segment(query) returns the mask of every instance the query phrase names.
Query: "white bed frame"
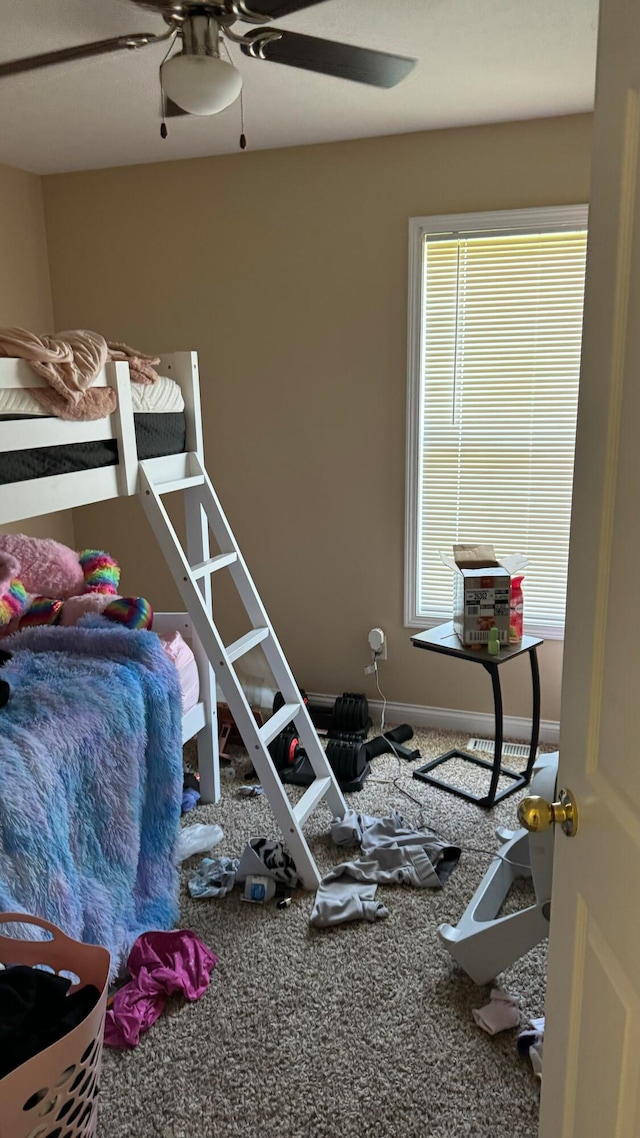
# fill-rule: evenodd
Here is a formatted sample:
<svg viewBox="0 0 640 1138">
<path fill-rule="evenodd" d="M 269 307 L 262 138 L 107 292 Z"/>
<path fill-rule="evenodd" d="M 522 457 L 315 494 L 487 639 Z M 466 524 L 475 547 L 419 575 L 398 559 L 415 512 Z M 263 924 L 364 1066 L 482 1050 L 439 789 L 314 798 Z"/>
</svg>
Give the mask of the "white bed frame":
<svg viewBox="0 0 640 1138">
<path fill-rule="evenodd" d="M 91 422 L 71 422 L 49 417 L 0 423 L 0 452 L 104 440 L 117 440 L 119 461 L 113 466 L 34 479 L 0 486 L 0 525 L 119 497 L 138 494 L 139 469 L 130 388 L 129 368 L 127 362 L 107 363 L 96 382 L 96 386 L 112 386 L 117 392 L 117 410 L 110 416 Z M 220 795 L 216 693 L 215 675 L 187 613 L 155 613 L 153 629 L 162 635 L 177 630 L 190 642 L 197 662 L 200 681 L 200 701 L 183 718 L 183 743 L 194 737 L 197 741 L 202 801 L 217 801 Z M 204 461 L 197 353 L 180 352 L 162 357 L 157 370 L 179 383 L 184 397 L 186 426 L 186 452 L 194 452 Z M 19 359 L 0 358 L 0 389 L 47 387 L 46 381 L 37 376 L 27 362 Z M 200 512 L 186 510 L 187 544 L 192 561 L 204 561 L 209 555 L 208 529 Z M 145 465 L 161 483 L 177 482 L 189 475 L 188 457 L 187 453 L 146 460 Z M 211 588 L 209 576 L 199 584 L 207 606 L 211 612 Z"/>
</svg>

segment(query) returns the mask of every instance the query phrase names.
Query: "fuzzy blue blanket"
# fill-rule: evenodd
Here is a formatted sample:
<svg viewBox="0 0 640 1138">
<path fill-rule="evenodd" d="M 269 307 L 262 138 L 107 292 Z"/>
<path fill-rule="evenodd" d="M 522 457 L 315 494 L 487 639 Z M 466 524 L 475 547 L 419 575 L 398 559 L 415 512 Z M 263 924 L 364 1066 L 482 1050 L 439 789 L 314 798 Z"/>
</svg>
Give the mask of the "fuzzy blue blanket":
<svg viewBox="0 0 640 1138">
<path fill-rule="evenodd" d="M 154 634 L 117 627 L 100 617 L 90 616 L 74 628 L 39 628 L 19 633 L 2 643 L 15 654 L 2 673 L 13 689 L 9 704 L 0 711 L 0 911 L 23 911 L 45 917 L 77 939 L 106 946 L 112 955 L 112 975 L 117 973 L 138 935 L 151 929 L 170 929 L 177 918 L 177 872 L 173 857 L 179 826 L 182 784 L 181 697 L 177 672 Z"/>
</svg>

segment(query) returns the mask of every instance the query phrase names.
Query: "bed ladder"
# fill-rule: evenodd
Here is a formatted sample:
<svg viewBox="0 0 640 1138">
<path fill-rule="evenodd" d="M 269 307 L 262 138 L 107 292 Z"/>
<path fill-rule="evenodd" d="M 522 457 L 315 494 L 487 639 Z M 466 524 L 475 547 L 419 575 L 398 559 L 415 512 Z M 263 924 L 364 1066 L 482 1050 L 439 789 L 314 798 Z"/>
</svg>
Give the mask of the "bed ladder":
<svg viewBox="0 0 640 1138">
<path fill-rule="evenodd" d="M 347 808 L 327 757 L 229 524 L 199 455 L 193 452 L 187 455 L 185 476 L 163 483 L 155 478 L 155 459 L 139 463 L 139 492 L 144 509 L 241 736 L 305 888 L 315 890 L 321 878 L 303 831 L 305 822 L 324 800 L 334 818 L 343 816 Z M 256 720 L 233 664 L 257 645 L 261 645 L 277 686 L 286 703 L 260 727 Z M 295 805 L 290 801 L 267 748 L 273 739 L 293 722 L 316 777 Z M 234 642 L 225 646 L 214 621 L 211 600 L 211 575 L 227 567 L 251 623 L 251 630 Z M 174 491 L 184 491 L 189 557 L 183 548 L 163 502 L 164 495 Z M 209 557 L 209 528 L 221 552 Z"/>
</svg>

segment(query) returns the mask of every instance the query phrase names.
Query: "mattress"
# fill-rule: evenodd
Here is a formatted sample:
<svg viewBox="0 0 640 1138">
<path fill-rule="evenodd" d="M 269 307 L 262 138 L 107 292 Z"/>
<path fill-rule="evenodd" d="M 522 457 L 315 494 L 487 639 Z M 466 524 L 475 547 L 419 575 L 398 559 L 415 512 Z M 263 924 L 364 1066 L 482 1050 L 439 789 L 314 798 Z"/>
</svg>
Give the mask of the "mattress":
<svg viewBox="0 0 640 1138">
<path fill-rule="evenodd" d="M 160 376 L 155 384 L 130 383 L 138 455 L 141 460 L 185 452 L 186 426 L 184 411 L 184 399 L 180 385 L 170 378 Z M 118 463 L 118 448 L 116 439 L 0 453 L 0 485 L 115 465 Z M 0 422 L 47 417 L 47 413 L 27 389 L 0 389 Z"/>
<path fill-rule="evenodd" d="M 67 445 L 5 452 L 0 453 L 0 486 L 22 481 L 110 466 L 118 464 L 118 445 L 116 439 Z M 186 442 L 186 422 L 184 412 L 154 413 L 134 413 L 134 421 L 138 455 L 141 460 L 185 452 Z M 0 413 L 0 421 L 22 420 L 33 417 L 28 415 Z"/>
<path fill-rule="evenodd" d="M 184 412 L 184 399 L 180 385 L 170 378 L 160 376 L 156 383 L 147 385 L 136 383 L 130 384 L 133 413 L 152 413 L 163 414 Z M 42 417 L 48 414 L 28 389 L 17 388 L 15 389 L 0 389 L 0 415 L 13 416 Z"/>
</svg>

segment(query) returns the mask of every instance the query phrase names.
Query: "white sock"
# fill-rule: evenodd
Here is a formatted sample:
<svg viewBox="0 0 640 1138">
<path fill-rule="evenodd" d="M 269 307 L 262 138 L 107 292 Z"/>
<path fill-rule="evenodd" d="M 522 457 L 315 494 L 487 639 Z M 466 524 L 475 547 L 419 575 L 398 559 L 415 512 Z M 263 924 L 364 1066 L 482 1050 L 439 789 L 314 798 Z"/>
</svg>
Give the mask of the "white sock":
<svg viewBox="0 0 640 1138">
<path fill-rule="evenodd" d="M 519 1026 L 520 1018 L 518 1007 L 518 997 L 506 992 L 495 989 L 491 991 L 490 1002 L 481 1009 L 472 1011 L 473 1018 L 478 1025 L 490 1035 L 494 1035 L 499 1032 Z"/>
</svg>

